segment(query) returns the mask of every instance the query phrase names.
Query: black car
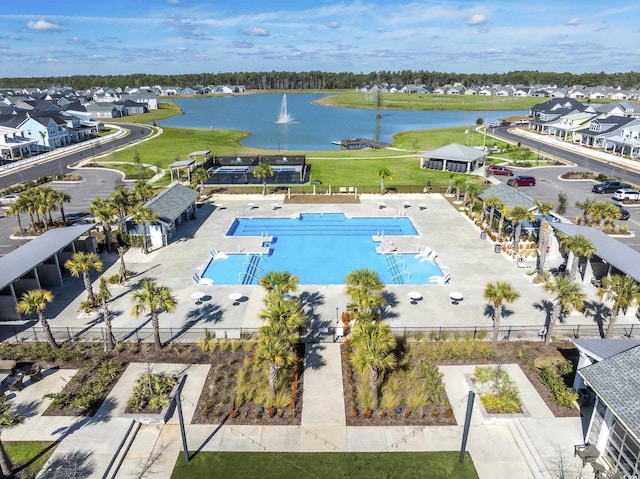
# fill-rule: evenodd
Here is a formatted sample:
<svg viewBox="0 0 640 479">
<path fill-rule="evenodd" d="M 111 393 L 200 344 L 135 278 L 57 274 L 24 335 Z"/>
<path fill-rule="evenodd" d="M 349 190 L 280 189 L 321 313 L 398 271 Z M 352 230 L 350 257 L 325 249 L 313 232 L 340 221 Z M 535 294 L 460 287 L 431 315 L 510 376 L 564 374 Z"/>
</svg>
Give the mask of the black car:
<svg viewBox="0 0 640 479">
<path fill-rule="evenodd" d="M 628 210 L 626 209 L 621 205 L 617 203 L 611 203 L 620 209 L 620 220 L 628 220 L 630 216 L 630 214 Z"/>
<path fill-rule="evenodd" d="M 626 188 L 630 188 L 630 185 L 616 180 L 608 180 L 601 183 L 597 184 L 593 186 L 592 191 L 599 194 L 612 193 L 619 189 Z"/>
</svg>

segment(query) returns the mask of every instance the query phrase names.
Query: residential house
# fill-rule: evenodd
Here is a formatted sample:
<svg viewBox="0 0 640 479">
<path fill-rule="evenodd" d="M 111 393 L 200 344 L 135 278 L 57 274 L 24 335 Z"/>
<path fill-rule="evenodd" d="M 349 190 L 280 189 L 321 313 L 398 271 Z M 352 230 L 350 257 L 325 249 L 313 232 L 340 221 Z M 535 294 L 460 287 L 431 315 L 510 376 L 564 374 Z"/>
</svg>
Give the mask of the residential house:
<svg viewBox="0 0 640 479">
<path fill-rule="evenodd" d="M 91 114 L 92 118 L 118 118 L 122 116 L 121 110 L 119 109 L 112 103 L 94 102 L 96 103 L 91 103 L 85 106 L 87 112 Z"/>
<path fill-rule="evenodd" d="M 623 128 L 632 122 L 640 125 L 640 121 L 630 117 L 618 116 L 609 116 L 604 118 L 597 118 L 589 122 L 588 127 L 580 129 L 575 132 L 577 138 L 579 137 L 579 144 L 596 148 L 604 148 L 606 139 L 619 135 Z"/>
<path fill-rule="evenodd" d="M 72 144 L 72 138 L 67 127 L 67 121 L 58 113 L 42 113 L 28 112 L 19 127 L 25 137 L 38 140 L 38 145 L 44 150 L 66 146 Z"/>
<path fill-rule="evenodd" d="M 579 369 L 578 373 L 582 378 L 588 390 L 593 392 L 595 398 L 585 438 L 585 450 L 589 451 L 588 460 L 593 463 L 595 469 L 607 477 L 611 477 L 617 473 L 621 477 L 640 477 L 640 399 L 640 346 L 635 346 L 607 357 L 591 365 Z"/>
<path fill-rule="evenodd" d="M 37 140 L 25 137 L 20 129 L 6 126 L 0 126 L 0 159 L 3 161 L 13 161 L 28 157 L 38 152 Z"/>
<path fill-rule="evenodd" d="M 627 155 L 632 158 L 640 158 L 640 122 L 634 121 L 625 125 L 618 134 L 606 138 L 604 144 L 603 149 L 607 151 L 611 150 L 614 154 L 618 153 L 623 156 Z"/>
<path fill-rule="evenodd" d="M 125 112 L 125 116 L 137 114 L 142 114 L 148 112 L 146 105 L 142 103 L 138 103 L 134 101 L 129 100 L 125 100 L 122 104 Z"/>
<path fill-rule="evenodd" d="M 197 94 L 196 90 L 192 89 L 194 88 L 187 87 L 179 90 L 178 95 L 185 96 L 192 96 Z"/>
</svg>

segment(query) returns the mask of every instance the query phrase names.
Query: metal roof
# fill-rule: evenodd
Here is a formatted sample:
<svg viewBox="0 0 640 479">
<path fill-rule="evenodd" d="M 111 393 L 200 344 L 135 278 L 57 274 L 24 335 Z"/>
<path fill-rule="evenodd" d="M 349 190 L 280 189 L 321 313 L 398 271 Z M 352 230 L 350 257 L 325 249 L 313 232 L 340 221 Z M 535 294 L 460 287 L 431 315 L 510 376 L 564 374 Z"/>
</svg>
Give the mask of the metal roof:
<svg viewBox="0 0 640 479">
<path fill-rule="evenodd" d="M 568 223 L 550 223 L 553 228 L 569 236 L 581 235 L 587 238 L 593 244 L 596 249 L 596 255 L 623 273 L 628 275 L 640 282 L 640 252 L 639 252 L 615 239 L 610 237 L 601 231 L 591 227 L 585 226 L 581 226 Z"/>
<path fill-rule="evenodd" d="M 640 339 L 622 338 L 616 338 L 614 339 L 573 339 L 572 342 L 582 351 L 589 356 L 597 361 L 601 361 L 610 357 L 614 356 L 627 350 L 640 345 Z"/>
<path fill-rule="evenodd" d="M 434 159 L 442 159 L 465 162 L 471 162 L 476 161 L 487 156 L 487 152 L 456 143 L 453 143 L 437 149 L 425 152 L 420 155 L 422 157 L 426 157 Z"/>
<path fill-rule="evenodd" d="M 578 372 L 597 395 L 612 411 L 634 436 L 636 440 L 640 440 L 640 390 L 640 347 L 636 347 L 579 370 Z"/>
<path fill-rule="evenodd" d="M 84 224 L 71 226 L 64 228 L 58 228 L 50 230 L 13 251 L 0 258 L 0 290 L 2 290 L 15 280 L 19 278 L 36 266 L 42 263 L 55 253 L 60 251 L 86 232 L 95 227 L 95 224 Z"/>
<path fill-rule="evenodd" d="M 534 199 L 516 189 L 511 187 L 504 183 L 500 183 L 490 188 L 489 188 L 479 195 L 479 198 L 484 199 L 495 197 L 502 201 L 502 204 L 508 208 L 512 208 L 515 206 L 522 206 L 531 211 L 537 207 Z"/>
</svg>

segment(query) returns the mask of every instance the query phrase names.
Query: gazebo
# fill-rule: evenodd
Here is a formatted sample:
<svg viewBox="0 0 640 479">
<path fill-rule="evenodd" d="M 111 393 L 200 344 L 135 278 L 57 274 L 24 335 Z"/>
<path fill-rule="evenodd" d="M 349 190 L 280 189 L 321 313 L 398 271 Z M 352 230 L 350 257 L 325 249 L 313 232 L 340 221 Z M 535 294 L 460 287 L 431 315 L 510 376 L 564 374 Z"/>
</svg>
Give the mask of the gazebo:
<svg viewBox="0 0 640 479">
<path fill-rule="evenodd" d="M 480 160 L 484 161 L 487 155 L 486 151 L 470 147 L 456 143 L 453 143 L 431 151 L 425 152 L 420 155 L 420 164 L 421 168 L 463 173 L 473 171 L 478 168 Z"/>
<path fill-rule="evenodd" d="M 189 160 L 182 160 L 173 162 L 169 166 L 171 177 L 171 184 L 174 180 L 174 168 L 176 171 L 176 178 L 179 179 L 180 177 L 180 169 L 186 169 L 188 182 L 192 181 L 190 175 L 194 168 L 193 168 L 195 164 L 195 160 Z"/>
</svg>

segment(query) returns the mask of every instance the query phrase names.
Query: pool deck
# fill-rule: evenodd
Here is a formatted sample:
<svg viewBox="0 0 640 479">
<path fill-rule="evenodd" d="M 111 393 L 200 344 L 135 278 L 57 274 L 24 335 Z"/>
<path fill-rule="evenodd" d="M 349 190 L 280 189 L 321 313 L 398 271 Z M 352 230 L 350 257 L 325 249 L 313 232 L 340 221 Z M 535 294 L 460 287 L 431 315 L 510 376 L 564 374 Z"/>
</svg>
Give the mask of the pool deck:
<svg viewBox="0 0 640 479">
<path fill-rule="evenodd" d="M 236 217 L 294 217 L 302 213 L 344 213 L 349 216 L 410 216 L 420 236 L 389 237 L 401 252 L 417 253 L 427 246 L 438 253 L 437 261 L 444 272 L 451 273 L 449 284 L 387 285 L 389 305 L 384 318 L 394 327 L 455 326 L 492 326 L 492 319 L 482 292 L 487 282 L 496 280 L 509 281 L 521 294 L 520 300 L 506 306 L 502 325 L 543 326 L 550 309 L 550 302 L 541 285 L 533 284 L 531 280 L 534 265 L 526 261 L 519 267 L 503 253 L 494 253 L 494 243 L 480 238 L 480 232 L 472 222 L 439 194 L 386 196 L 362 195 L 360 204 L 283 204 L 283 195 L 217 196 L 197 210 L 197 218 L 180 226 L 178 230 L 179 239 L 144 256 L 138 248 L 126 252 L 125 259 L 127 268 L 138 275 L 130 281 L 129 287 L 144 278 L 151 278 L 171 289 L 178 302 L 175 314 L 160 314 L 160 328 L 208 327 L 213 328 L 256 328 L 262 325 L 258 315 L 262 307 L 263 289 L 256 285 L 196 285 L 192 279 L 194 272 L 202 272 L 209 260 L 212 247 L 222 252 L 261 251 L 263 238 L 256 237 L 226 237 L 225 233 Z M 302 299 L 314 327 L 337 326 L 337 315 L 345 309 L 347 301 L 343 285 L 301 285 L 297 294 Z M 100 316 L 79 314 L 80 302 L 86 298 L 80 279 L 70 278 L 64 288 L 55 288 L 53 293 L 65 307 L 57 312 L 52 304 L 50 315 L 53 326 L 86 327 L 100 326 Z M 126 286 L 112 286 L 113 326 L 125 328 L 148 326 L 148 318 L 132 318 L 131 305 Z M 108 268 L 105 275 L 110 276 L 118 272 L 117 254 L 102 255 Z M 570 324 L 593 324 L 595 319 L 573 312 L 565 321 Z M 596 300 L 595 288 L 590 285 L 583 286 L 590 300 Z M 424 298 L 413 305 L 408 292 L 420 292 Z M 198 290 L 205 294 L 201 304 L 196 304 L 191 295 Z M 452 292 L 460 292 L 464 299 L 455 305 L 449 296 Z M 229 296 L 234 293 L 244 296 L 237 306 Z M 631 324 L 635 318 L 620 318 L 617 324 Z"/>
</svg>

